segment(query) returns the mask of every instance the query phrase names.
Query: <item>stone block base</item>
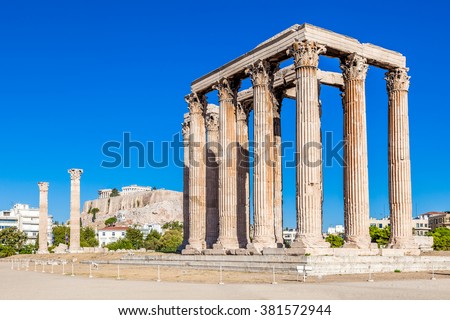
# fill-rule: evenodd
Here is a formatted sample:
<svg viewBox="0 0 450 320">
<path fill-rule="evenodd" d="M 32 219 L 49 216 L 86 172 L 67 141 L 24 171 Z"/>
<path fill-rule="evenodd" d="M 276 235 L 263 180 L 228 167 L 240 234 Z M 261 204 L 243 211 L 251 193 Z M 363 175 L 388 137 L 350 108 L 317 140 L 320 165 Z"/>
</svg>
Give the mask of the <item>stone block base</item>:
<svg viewBox="0 0 450 320">
<path fill-rule="evenodd" d="M 286 255 L 286 250 L 283 248 L 264 248 L 262 252 L 263 255 Z"/>
<path fill-rule="evenodd" d="M 343 247 L 345 248 L 334 248 L 333 251 L 334 256 L 340 257 L 359 256 L 375 256 L 380 254 L 380 250 L 378 248 L 374 249 L 368 249 L 370 248 L 364 249 L 351 248 L 347 248 Z"/>
</svg>

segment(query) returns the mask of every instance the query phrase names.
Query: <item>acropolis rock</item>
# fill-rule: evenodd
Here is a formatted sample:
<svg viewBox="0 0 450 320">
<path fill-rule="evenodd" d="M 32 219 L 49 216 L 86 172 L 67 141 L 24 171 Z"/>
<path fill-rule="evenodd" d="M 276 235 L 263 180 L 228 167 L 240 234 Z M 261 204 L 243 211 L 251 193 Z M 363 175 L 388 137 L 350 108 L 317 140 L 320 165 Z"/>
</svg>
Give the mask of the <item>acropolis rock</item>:
<svg viewBox="0 0 450 320">
<path fill-rule="evenodd" d="M 182 192 L 166 190 L 153 190 L 140 192 L 130 193 L 114 197 L 104 198 L 86 201 L 84 204 L 81 216 L 83 226 L 100 227 L 104 227 L 104 221 L 111 217 L 118 217 L 117 225 L 150 224 L 162 224 L 174 220 L 182 222 L 183 218 L 182 210 L 183 196 Z M 92 221 L 93 217 L 93 213 L 90 213 L 93 208 L 97 208 L 100 210 L 96 214 L 95 221 Z"/>
</svg>

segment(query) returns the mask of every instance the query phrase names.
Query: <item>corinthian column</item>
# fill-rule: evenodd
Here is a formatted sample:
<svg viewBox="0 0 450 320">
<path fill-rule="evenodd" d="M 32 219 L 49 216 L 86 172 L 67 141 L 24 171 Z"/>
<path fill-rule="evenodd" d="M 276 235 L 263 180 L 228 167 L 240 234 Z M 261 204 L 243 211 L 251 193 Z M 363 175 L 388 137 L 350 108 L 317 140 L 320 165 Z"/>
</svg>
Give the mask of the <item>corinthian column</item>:
<svg viewBox="0 0 450 320">
<path fill-rule="evenodd" d="M 365 81 L 368 68 L 366 59 L 356 54 L 350 54 L 341 63 L 345 85 L 343 96 L 344 120 L 344 207 L 345 237 L 346 242 L 345 247 L 364 248 L 369 248 L 370 244 L 369 227 L 369 206 L 368 173 L 367 143 L 366 122 Z"/>
<path fill-rule="evenodd" d="M 48 253 L 48 239 L 47 235 L 48 227 L 48 192 L 49 182 L 38 182 L 39 189 L 40 193 L 39 200 L 39 247 L 38 254 L 44 254 Z"/>
<path fill-rule="evenodd" d="M 389 246 L 393 248 L 405 249 L 406 248 L 417 248 L 413 239 L 411 226 L 412 224 L 412 205 L 411 184 L 409 134 L 408 105 L 408 93 L 410 78 L 407 74 L 408 69 L 404 68 L 397 68 L 386 73 L 387 89 L 389 97 L 389 121 L 388 125 L 389 145 L 388 159 L 389 163 L 389 194 L 390 208 L 391 236 Z"/>
<path fill-rule="evenodd" d="M 274 170 L 274 202 L 273 206 L 274 214 L 274 230 L 276 243 L 280 247 L 284 245 L 283 236 L 283 211 L 282 207 L 283 203 L 282 192 L 282 150 L 281 127 L 281 109 L 284 92 L 282 91 L 277 91 L 273 97 L 274 100 L 273 104 L 274 148 L 274 163 L 275 161 Z"/>
<path fill-rule="evenodd" d="M 297 152 L 296 156 L 297 174 L 296 178 L 297 188 L 297 222 L 298 234 L 292 247 L 311 248 L 326 248 L 330 245 L 322 239 L 322 191 L 323 187 L 322 176 L 322 153 L 319 96 L 319 82 L 317 76 L 319 54 L 326 52 L 324 46 L 311 41 L 296 42 L 287 52 L 293 56 L 296 73 L 296 144 Z"/>
<path fill-rule="evenodd" d="M 69 169 L 68 172 L 70 174 L 71 182 L 70 207 L 70 246 L 69 250 L 73 253 L 80 251 L 80 180 L 83 170 L 81 169 Z"/>
<path fill-rule="evenodd" d="M 276 247 L 274 231 L 273 198 L 273 123 L 273 102 L 272 98 L 273 74 L 276 70 L 278 66 L 265 61 L 258 60 L 245 71 L 250 76 L 253 85 L 254 115 L 254 153 L 255 157 L 254 172 L 254 234 L 253 245 L 257 250 L 261 250 L 266 247 L 271 248 Z"/>
<path fill-rule="evenodd" d="M 192 93 L 186 97 L 187 104 L 188 102 L 190 123 L 189 154 L 189 241 L 189 249 L 200 250 L 207 248 L 205 240 L 206 236 L 206 178 L 205 145 L 206 141 L 205 122 L 206 100 L 204 96 L 200 96 L 195 93 Z"/>
<path fill-rule="evenodd" d="M 209 104 L 207 108 L 206 120 L 207 138 L 207 146 L 206 150 L 207 154 L 206 169 L 206 242 L 208 247 L 211 248 L 218 238 L 219 234 L 218 191 L 219 167 L 218 169 L 219 133 L 219 108 L 215 105 Z"/>
<path fill-rule="evenodd" d="M 237 218 L 238 238 L 240 246 L 244 248 L 250 243 L 249 232 L 250 228 L 249 195 L 249 151 L 248 122 L 248 117 L 251 105 L 247 103 L 242 104 L 238 102 L 237 109 L 237 140 L 238 144 L 237 161 L 238 188 L 237 207 Z"/>
<path fill-rule="evenodd" d="M 217 242 L 214 247 L 216 248 L 235 249 L 239 247 L 237 235 L 237 181 L 236 158 L 236 116 L 237 94 L 240 85 L 239 81 L 235 81 L 223 78 L 214 87 L 218 92 L 220 105 L 219 112 L 219 142 L 220 146 L 219 161 L 219 237 Z"/>
<path fill-rule="evenodd" d="M 183 157 L 184 161 L 183 172 L 183 241 L 180 249 L 184 249 L 188 243 L 189 237 L 189 132 L 190 134 L 189 126 L 190 122 L 189 117 L 189 113 L 184 114 L 184 120 L 182 124 L 183 146 Z"/>
</svg>

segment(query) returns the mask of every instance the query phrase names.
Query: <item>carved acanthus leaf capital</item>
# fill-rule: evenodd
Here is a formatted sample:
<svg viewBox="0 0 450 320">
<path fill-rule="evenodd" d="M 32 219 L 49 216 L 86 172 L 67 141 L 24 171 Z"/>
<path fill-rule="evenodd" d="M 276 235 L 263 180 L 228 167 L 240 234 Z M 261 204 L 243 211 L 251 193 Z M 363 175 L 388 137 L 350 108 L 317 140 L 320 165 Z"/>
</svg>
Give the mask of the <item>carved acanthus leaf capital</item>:
<svg viewBox="0 0 450 320">
<path fill-rule="evenodd" d="M 397 68 L 386 72 L 385 77 L 388 92 L 397 91 L 407 91 L 409 90 L 410 80 L 410 76 L 408 76 L 408 73 L 409 69 L 407 68 Z"/>
<path fill-rule="evenodd" d="M 340 60 L 342 61 L 340 66 L 345 81 L 352 80 L 365 80 L 367 74 L 368 68 L 367 59 L 355 53 L 353 53 Z"/>
<path fill-rule="evenodd" d="M 208 131 L 217 131 L 219 128 L 219 116 L 218 112 L 211 112 L 211 111 L 206 114 L 206 127 Z"/>
<path fill-rule="evenodd" d="M 81 169 L 69 169 L 68 172 L 70 175 L 71 180 L 80 180 L 81 175 L 83 174 L 83 170 Z"/>
<path fill-rule="evenodd" d="M 242 121 L 246 122 L 248 121 L 248 117 L 251 110 L 251 103 L 241 102 L 240 101 L 237 105 L 236 112 L 236 117 L 237 121 Z"/>
<path fill-rule="evenodd" d="M 185 139 L 189 136 L 190 130 L 190 120 L 189 113 L 188 113 L 184 115 L 184 120 L 182 124 L 182 134 Z"/>
<path fill-rule="evenodd" d="M 279 63 L 271 63 L 265 60 L 259 60 L 246 68 L 245 72 L 251 79 L 253 87 L 260 86 L 272 86 L 275 72 L 279 70 Z"/>
<path fill-rule="evenodd" d="M 273 109 L 273 116 L 279 118 L 281 113 L 281 111 L 282 101 L 285 96 L 285 90 L 278 90 L 272 93 Z"/>
<path fill-rule="evenodd" d="M 185 96 L 185 100 L 188 104 L 188 108 L 190 112 L 190 114 L 204 114 L 207 105 L 206 98 L 204 95 L 198 95 L 198 94 L 194 92 L 190 94 Z"/>
<path fill-rule="evenodd" d="M 49 187 L 49 183 L 47 182 L 38 182 L 38 185 L 40 192 L 47 192 Z"/>
<path fill-rule="evenodd" d="M 219 97 L 219 101 L 235 101 L 237 98 L 237 93 L 240 87 L 240 80 L 236 79 L 234 79 L 222 78 L 222 79 L 218 81 L 214 86 L 213 84 L 213 89 L 217 90 L 218 92 Z"/>
<path fill-rule="evenodd" d="M 301 42 L 296 41 L 287 51 L 287 55 L 294 57 L 294 64 L 296 68 L 303 67 L 313 67 L 317 68 L 319 61 L 319 55 L 326 52 L 326 47 L 314 41 L 305 40 Z"/>
</svg>

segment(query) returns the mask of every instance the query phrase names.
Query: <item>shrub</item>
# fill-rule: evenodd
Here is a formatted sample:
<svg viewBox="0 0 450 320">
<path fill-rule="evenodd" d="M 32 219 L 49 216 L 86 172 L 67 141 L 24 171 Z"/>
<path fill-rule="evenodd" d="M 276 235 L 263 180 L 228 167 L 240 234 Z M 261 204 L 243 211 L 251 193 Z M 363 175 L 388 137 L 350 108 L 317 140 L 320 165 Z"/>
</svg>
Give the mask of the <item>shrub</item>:
<svg viewBox="0 0 450 320">
<path fill-rule="evenodd" d="M 125 239 L 120 239 L 115 242 L 111 243 L 105 246 L 110 250 L 116 250 L 123 249 L 128 250 L 133 249 L 133 245 L 130 240 L 123 238 Z"/>
<path fill-rule="evenodd" d="M 441 228 L 436 228 L 434 231 L 429 233 L 428 235 L 432 236 L 434 241 L 433 248 L 438 251 L 443 250 L 450 250 L 450 229 L 443 227 L 439 227 Z"/>
<path fill-rule="evenodd" d="M 344 239 L 341 237 L 337 235 L 330 234 L 326 237 L 325 241 L 329 242 L 331 246 L 331 248 L 339 248 L 343 246 L 344 244 Z"/>
<path fill-rule="evenodd" d="M 164 235 L 160 238 L 159 242 L 158 251 L 167 253 L 172 252 L 176 252 L 178 247 L 180 246 L 183 240 L 183 237 L 181 232 L 177 230 L 169 230 L 164 233 Z"/>
</svg>

